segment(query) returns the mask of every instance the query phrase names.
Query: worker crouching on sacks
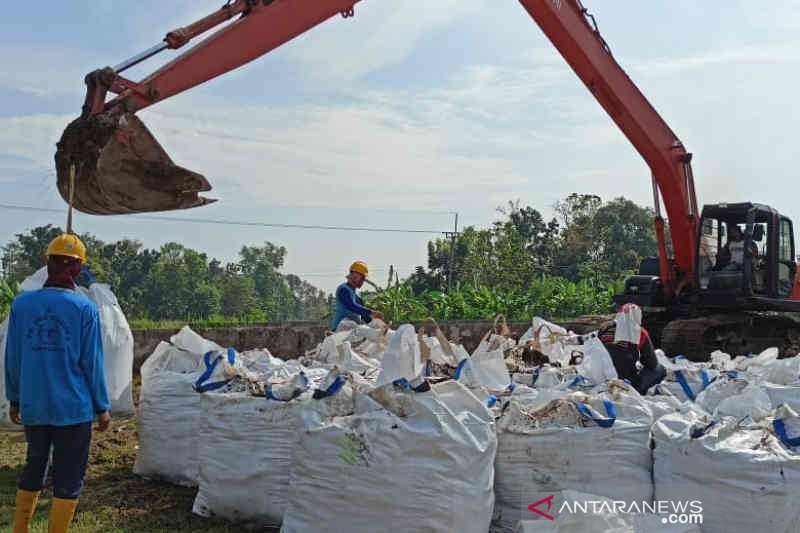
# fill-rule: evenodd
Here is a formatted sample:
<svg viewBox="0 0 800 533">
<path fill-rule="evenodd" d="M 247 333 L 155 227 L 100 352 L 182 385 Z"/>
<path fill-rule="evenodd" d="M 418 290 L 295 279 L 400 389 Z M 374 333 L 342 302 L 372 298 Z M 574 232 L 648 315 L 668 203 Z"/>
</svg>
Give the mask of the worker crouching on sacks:
<svg viewBox="0 0 800 533">
<path fill-rule="evenodd" d="M 86 259 L 86 247 L 74 234 L 64 234 L 51 241 L 47 251 L 48 278 L 42 289 L 20 294 L 12 303 L 8 327 L 5 360 L 6 395 L 11 404 L 10 417 L 14 423 L 24 424 L 27 443 L 26 462 L 18 486 L 13 533 L 27 533 L 46 477 L 52 451 L 54 493 L 49 520 L 49 533 L 66 533 L 74 516 L 87 467 L 92 430 L 92 420 L 97 417 L 99 431 L 105 431 L 110 425 L 109 402 L 105 379 L 99 316 L 95 304 L 75 291 L 75 282 Z"/>
<path fill-rule="evenodd" d="M 612 359 L 619 378 L 628 380 L 640 394 L 645 394 L 649 388 L 661 382 L 666 375 L 666 369 L 658 362 L 652 342 L 646 329 L 641 326 L 642 314 L 641 308 L 635 304 L 623 304 L 613 323 L 601 329 L 600 336 Z M 637 362 L 641 363 L 642 369 L 637 368 Z"/>
<path fill-rule="evenodd" d="M 364 306 L 363 299 L 355 292 L 362 287 L 368 276 L 368 266 L 362 261 L 356 261 L 350 267 L 349 273 L 346 279 L 347 281 L 339 286 L 336 291 L 336 299 L 334 315 L 331 326 L 332 331 L 336 331 L 340 324 L 344 320 L 350 320 L 357 323 L 362 321 L 367 323 L 375 319 L 383 319 L 383 315 L 380 311 L 372 310 Z"/>
</svg>

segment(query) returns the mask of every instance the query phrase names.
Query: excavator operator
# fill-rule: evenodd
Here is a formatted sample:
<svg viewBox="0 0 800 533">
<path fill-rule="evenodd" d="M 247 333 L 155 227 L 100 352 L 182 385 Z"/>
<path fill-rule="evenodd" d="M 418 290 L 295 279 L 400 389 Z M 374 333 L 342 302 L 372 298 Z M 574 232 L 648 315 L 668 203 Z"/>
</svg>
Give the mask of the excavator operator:
<svg viewBox="0 0 800 533">
<path fill-rule="evenodd" d="M 736 224 L 729 224 L 729 233 L 728 242 L 720 251 L 716 269 L 726 271 L 741 271 L 744 263 L 744 240 L 741 228 Z M 756 243 L 751 243 L 754 261 L 758 258 L 758 249 Z"/>
<path fill-rule="evenodd" d="M 649 388 L 661 382 L 666 375 L 666 370 L 657 360 L 653 344 L 647 331 L 641 326 L 642 310 L 637 304 L 627 303 L 622 306 L 613 323 L 609 323 L 606 327 L 601 328 L 600 337 L 611 357 L 619 378 L 629 381 L 634 388 L 641 394 L 645 394 Z M 637 368 L 637 362 L 641 363 L 642 369 Z"/>
</svg>

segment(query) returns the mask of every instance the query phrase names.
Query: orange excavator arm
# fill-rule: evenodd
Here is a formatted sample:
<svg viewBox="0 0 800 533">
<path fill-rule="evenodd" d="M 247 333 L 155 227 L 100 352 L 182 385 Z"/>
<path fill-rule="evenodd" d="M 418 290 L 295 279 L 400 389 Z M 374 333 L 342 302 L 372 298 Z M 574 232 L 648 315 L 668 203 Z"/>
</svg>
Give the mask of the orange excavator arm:
<svg viewBox="0 0 800 533">
<path fill-rule="evenodd" d="M 233 0 L 215 12 L 187 26 L 169 32 L 162 42 L 114 67 L 98 70 L 87 75 L 88 92 L 83 110 L 84 117 L 118 108 L 126 112 L 134 112 L 194 87 L 237 68 L 260 57 L 337 14 L 347 17 L 354 16 L 354 5 L 360 0 L 335 0 L 313 1 L 291 0 Z M 121 76 L 121 72 L 167 49 L 181 48 L 194 38 L 238 16 L 237 20 L 216 32 L 141 81 L 134 82 Z M 116 98 L 106 103 L 107 92 L 118 94 Z"/>
<path fill-rule="evenodd" d="M 519 0 L 573 70 L 643 158 L 649 167 L 652 175 L 656 217 L 655 226 L 659 249 L 661 273 L 668 302 L 686 286 L 693 283 L 697 254 L 699 216 L 691 164 L 691 154 L 686 151 L 682 143 L 613 57 L 607 44 L 600 34 L 594 19 L 578 0 Z M 664 227 L 665 223 L 660 211 L 659 190 L 668 215 L 675 259 L 674 269 L 669 265 Z"/>
<path fill-rule="evenodd" d="M 203 83 L 256 59 L 339 13 L 346 18 L 354 16 L 354 5 L 360 0 L 232 0 L 215 12 L 188 26 L 169 32 L 161 43 L 115 66 L 94 71 L 86 76 L 87 92 L 81 116 L 67 126 L 58 144 L 55 157 L 59 192 L 66 201 L 82 212 L 100 215 L 161 211 L 202 206 L 214 201 L 198 195 L 212 188 L 203 176 L 175 164 L 134 112 Z M 196 37 L 235 18 L 233 22 L 221 28 L 143 80 L 135 82 L 120 75 L 127 69 L 167 49 L 180 48 Z M 109 92 L 118 96 L 107 102 Z"/>
<path fill-rule="evenodd" d="M 88 90 L 82 116 L 67 127 L 58 146 L 56 157 L 60 193 L 82 211 L 99 215 L 187 208 L 209 203 L 197 193 L 211 189 L 204 177 L 174 164 L 142 123 L 134 116 L 135 112 L 252 61 L 337 14 L 353 16 L 356 0 L 233 0 L 210 15 L 186 27 L 168 33 L 163 42 L 113 68 L 100 69 L 87 76 Z M 691 165 L 691 155 L 613 57 L 591 17 L 579 0 L 518 0 L 647 163 L 652 173 L 656 218 L 655 224 L 661 261 L 661 271 L 668 299 L 693 282 L 698 234 L 698 214 Z M 168 48 L 179 48 L 195 37 L 235 17 L 239 18 L 138 83 L 121 77 L 120 72 Z M 659 190 L 669 218 L 675 258 L 674 268 L 668 261 L 664 219 L 660 211 Z M 108 92 L 118 95 L 107 103 Z"/>
</svg>

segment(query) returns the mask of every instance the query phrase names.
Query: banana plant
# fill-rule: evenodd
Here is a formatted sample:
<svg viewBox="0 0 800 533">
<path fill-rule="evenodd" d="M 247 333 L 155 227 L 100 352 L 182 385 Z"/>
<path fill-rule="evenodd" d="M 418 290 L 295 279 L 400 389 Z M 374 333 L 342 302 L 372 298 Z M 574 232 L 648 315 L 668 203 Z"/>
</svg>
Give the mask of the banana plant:
<svg viewBox="0 0 800 533">
<path fill-rule="evenodd" d="M 0 279 L 0 320 L 4 320 L 9 313 L 11 304 L 16 296 L 22 291 L 18 282 L 9 282 L 4 279 Z"/>
</svg>

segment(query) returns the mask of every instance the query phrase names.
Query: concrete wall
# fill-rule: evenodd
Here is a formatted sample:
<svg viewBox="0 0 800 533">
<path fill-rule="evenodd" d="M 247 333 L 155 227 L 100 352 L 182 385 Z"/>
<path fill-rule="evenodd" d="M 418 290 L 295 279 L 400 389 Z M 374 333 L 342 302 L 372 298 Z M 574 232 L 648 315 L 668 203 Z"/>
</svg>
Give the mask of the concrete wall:
<svg viewBox="0 0 800 533">
<path fill-rule="evenodd" d="M 328 328 L 327 323 L 315 322 L 288 322 L 279 324 L 260 326 L 196 329 L 197 333 L 225 347 L 233 347 L 240 351 L 266 347 L 273 355 L 284 358 L 293 358 L 316 346 L 323 338 Z M 463 344 L 468 351 L 472 351 L 479 344 L 481 337 L 493 327 L 491 321 L 447 321 L 439 324 L 445 335 L 454 342 Z M 167 341 L 177 330 L 154 330 L 134 330 L 135 350 L 135 363 L 138 367 L 162 340 Z M 529 321 L 508 323 L 513 335 L 520 336 L 531 326 Z M 431 328 L 430 322 L 415 323 L 415 327 Z"/>
<path fill-rule="evenodd" d="M 315 347 L 323 339 L 328 327 L 328 322 L 287 322 L 277 324 L 258 326 L 196 329 L 197 333 L 225 347 L 233 347 L 240 351 L 267 347 L 274 356 L 287 359 L 296 357 Z M 484 334 L 492 328 L 493 322 L 487 321 L 454 320 L 439 322 L 440 326 L 447 338 L 454 342 L 462 344 L 470 353 L 476 348 Z M 135 366 L 138 367 L 162 340 L 167 341 L 177 330 L 154 330 L 133 330 L 135 345 Z M 598 321 L 606 320 L 612 317 L 591 316 L 565 323 L 564 326 L 579 333 L 584 333 L 595 329 Z M 517 338 L 523 334 L 532 324 L 528 321 L 513 321 L 508 324 L 512 336 Z M 431 322 L 413 323 L 416 328 L 422 327 L 430 332 Z"/>
</svg>

